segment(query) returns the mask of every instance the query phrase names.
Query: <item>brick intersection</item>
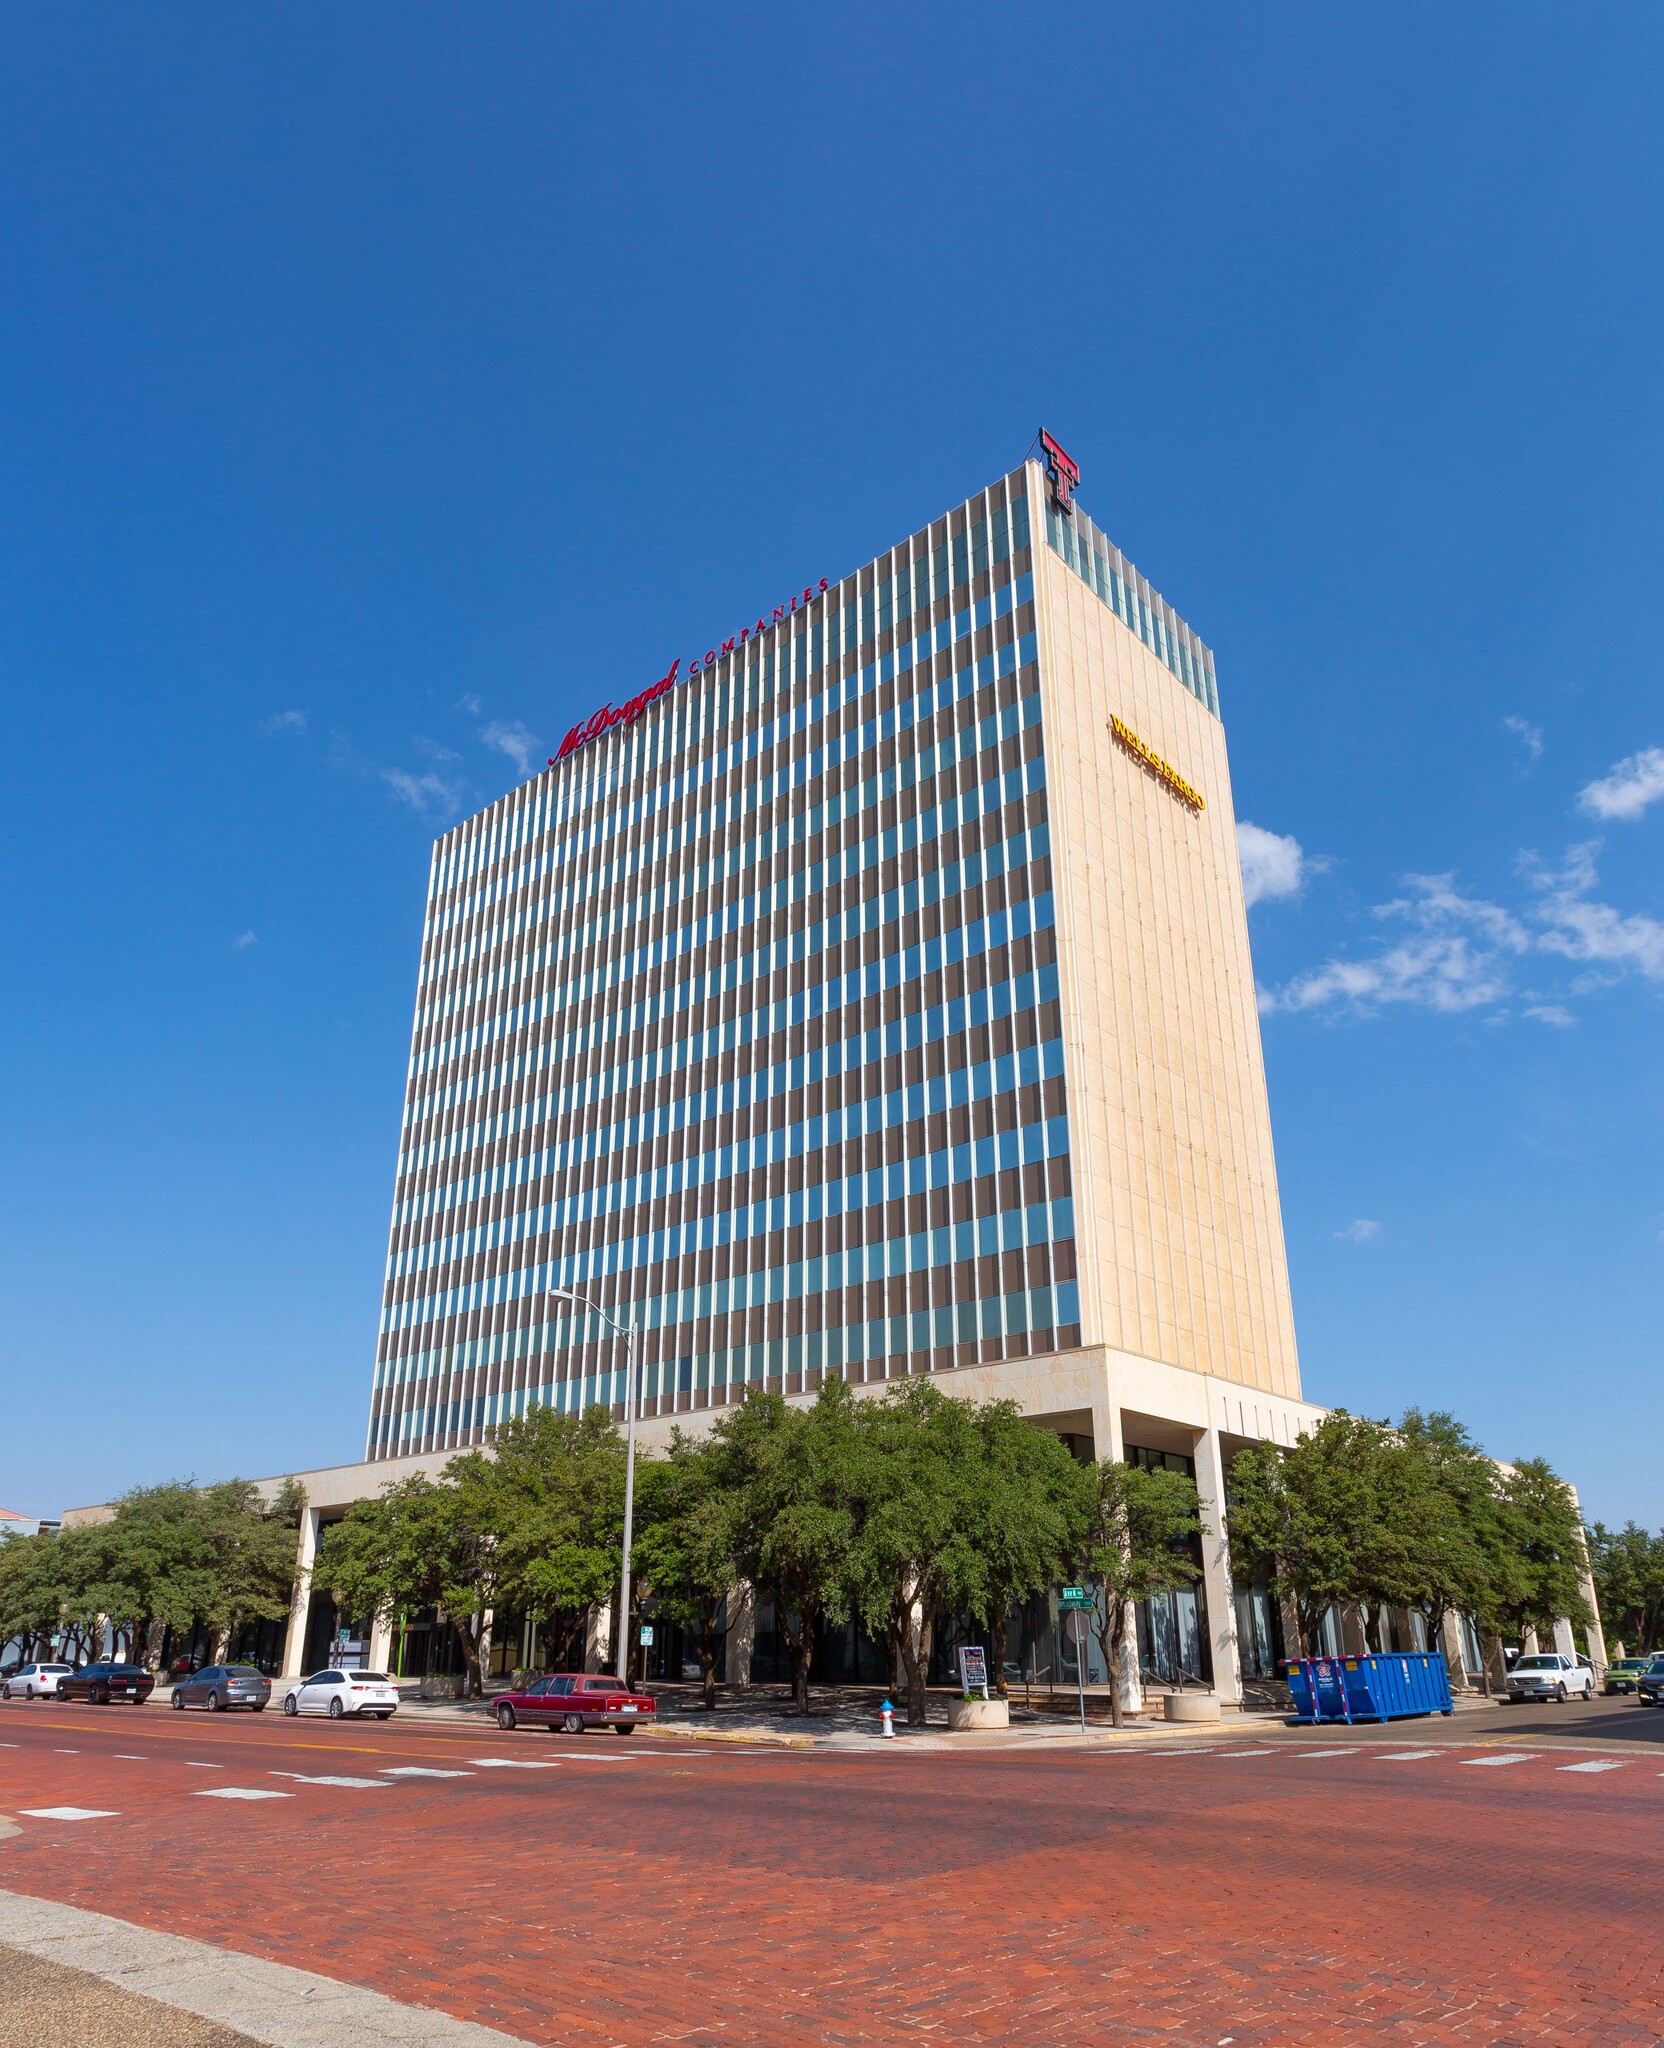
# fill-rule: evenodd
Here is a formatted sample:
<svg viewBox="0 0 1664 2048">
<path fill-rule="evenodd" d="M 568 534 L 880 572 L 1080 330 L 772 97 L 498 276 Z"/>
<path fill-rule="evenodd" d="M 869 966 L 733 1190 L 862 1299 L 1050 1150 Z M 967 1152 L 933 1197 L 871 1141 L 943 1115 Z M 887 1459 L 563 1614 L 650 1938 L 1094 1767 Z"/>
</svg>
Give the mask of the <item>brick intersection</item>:
<svg viewBox="0 0 1664 2048">
<path fill-rule="evenodd" d="M 70 1804 L 118 1809 L 119 1819 L 78 1824 L 29 1821 L 8 1844 L 5 1884 L 311 1968 L 550 2044 L 871 2043 L 899 2036 L 976 2044 L 1154 2042 L 1251 2048 L 1304 2040 L 1506 2048 L 1540 2042 L 1652 2048 L 1664 2038 L 1664 1757 L 1650 1746 L 1614 1774 L 1564 1776 L 1564 1751 L 1505 1769 L 1465 1769 L 1461 1747 L 1419 1762 L 1272 1754 L 780 1755 L 428 1728 L 348 1729 L 47 1709 L 0 1719 L 0 1807 Z M 490 1769 L 374 1790 L 308 1785 L 274 1771 L 372 1776 L 393 1766 L 462 1769 L 488 1754 L 561 1763 L 553 1770 Z M 290 1798 L 242 1806 L 193 1796 L 216 1783 L 288 1789 Z"/>
</svg>

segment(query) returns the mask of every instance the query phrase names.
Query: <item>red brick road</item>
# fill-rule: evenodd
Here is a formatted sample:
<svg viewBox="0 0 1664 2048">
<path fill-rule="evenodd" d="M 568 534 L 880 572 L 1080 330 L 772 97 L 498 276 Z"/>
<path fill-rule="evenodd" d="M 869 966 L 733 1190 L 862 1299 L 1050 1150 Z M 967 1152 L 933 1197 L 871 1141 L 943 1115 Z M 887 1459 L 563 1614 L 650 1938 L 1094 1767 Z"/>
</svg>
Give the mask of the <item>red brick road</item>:
<svg viewBox="0 0 1664 2048">
<path fill-rule="evenodd" d="M 1209 1752 L 957 1755 L 908 1749 L 856 1755 L 771 1753 L 403 1724 L 363 1727 L 37 1705 L 0 1713 L 0 1807 L 23 1829 L 3 1844 L 0 1883 L 352 1980 L 547 2044 L 858 2044 L 935 2037 L 958 2044 L 1334 2044 L 1587 2044 L 1655 2048 L 1664 2030 L 1664 1748 L 1633 1743 L 1608 1750 L 1619 1770 L 1570 1772 L 1598 1753 L 1545 1742 L 1514 1766 L 1466 1762 L 1505 1753 L 1411 1723 L 1396 1746 L 1333 1734 L 1269 1746 L 1225 1736 Z M 275 1773 L 373 1777 L 412 1766 L 468 1776 L 391 1778 L 377 1788 L 312 1784 Z M 25 1808 L 65 1804 L 113 1810 L 114 1818 L 80 1822 L 23 1818 Z M 197 1797 L 227 1786 L 288 1793 L 259 1803 Z M 553 1769 L 480 1768 L 488 1756 L 559 1764 Z"/>
</svg>

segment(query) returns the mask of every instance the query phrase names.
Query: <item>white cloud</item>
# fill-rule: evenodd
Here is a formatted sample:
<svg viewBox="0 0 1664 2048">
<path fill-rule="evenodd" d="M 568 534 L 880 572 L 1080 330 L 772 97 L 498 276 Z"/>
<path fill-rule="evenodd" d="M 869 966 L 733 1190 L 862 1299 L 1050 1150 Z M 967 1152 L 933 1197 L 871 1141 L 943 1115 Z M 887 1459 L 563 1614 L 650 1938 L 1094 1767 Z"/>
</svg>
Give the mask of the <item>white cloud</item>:
<svg viewBox="0 0 1664 2048">
<path fill-rule="evenodd" d="M 1526 748 L 1532 763 L 1540 759 L 1544 749 L 1542 728 L 1518 716 L 1511 715 L 1504 718 L 1502 722 L 1504 729 L 1516 735 Z"/>
<path fill-rule="evenodd" d="M 1334 1233 L 1336 1238 L 1358 1244 L 1368 1242 L 1379 1234 L 1381 1227 L 1380 1223 L 1374 1219 L 1360 1218 Z"/>
<path fill-rule="evenodd" d="M 1541 897 L 1536 913 L 1545 927 L 1537 942 L 1542 949 L 1572 960 L 1623 971 L 1634 970 L 1649 980 L 1664 981 L 1664 922 L 1643 914 L 1624 915 L 1609 905 L 1589 899 L 1598 878 L 1595 863 L 1596 845 L 1586 844 L 1569 849 L 1558 871 L 1527 867 Z"/>
<path fill-rule="evenodd" d="M 1590 783 L 1579 793 L 1578 806 L 1588 815 L 1604 820 L 1633 821 L 1639 819 L 1651 804 L 1664 796 L 1664 747 L 1649 747 L 1615 764 L 1606 776 Z"/>
<path fill-rule="evenodd" d="M 231 942 L 233 950 L 244 950 L 258 943 L 257 936 L 253 930 L 245 930 Z"/>
<path fill-rule="evenodd" d="M 1296 895 L 1305 880 L 1309 865 L 1296 838 L 1277 834 L 1241 819 L 1237 825 L 1239 854 L 1246 904 L 1250 907 L 1261 901 Z"/>
<path fill-rule="evenodd" d="M 268 717 L 257 725 L 256 730 L 260 736 L 271 737 L 287 733 L 300 735 L 306 732 L 308 723 L 306 714 L 299 710 L 287 710 Z"/>
<path fill-rule="evenodd" d="M 1458 894 L 1452 875 L 1404 877 L 1411 894 L 1375 908 L 1375 917 L 1409 922 L 1419 929 L 1366 960 L 1334 960 L 1275 991 L 1261 992 L 1263 1011 L 1301 1011 L 1342 1003 L 1367 1012 L 1385 1004 L 1416 1004 L 1446 1013 L 1459 1013 L 1494 1003 L 1507 994 L 1510 984 L 1504 955 L 1526 951 L 1531 939 L 1521 924 L 1498 905 Z"/>
<path fill-rule="evenodd" d="M 530 774 L 538 760 L 536 739 L 521 722 L 493 722 L 483 729 L 480 736 L 484 742 L 502 752 L 512 760 L 523 776 Z"/>
<path fill-rule="evenodd" d="M 1598 841 L 1569 848 L 1557 867 L 1524 855 L 1519 866 L 1534 893 L 1518 913 L 1494 902 L 1461 894 L 1452 875 L 1406 875 L 1406 894 L 1375 907 L 1373 916 L 1411 928 L 1363 959 L 1336 958 L 1259 996 L 1262 1013 L 1342 1008 L 1369 1015 L 1389 1004 L 1413 1004 L 1454 1015 L 1518 999 L 1533 1020 L 1563 1028 L 1575 1021 L 1566 1000 L 1634 974 L 1650 982 L 1664 982 L 1664 921 L 1643 913 L 1624 913 L 1596 898 Z M 1560 989 L 1516 986 L 1517 964 L 1530 957 L 1569 960 L 1586 970 Z"/>
<path fill-rule="evenodd" d="M 458 807 L 462 794 L 461 785 L 433 771 L 417 776 L 400 769 L 381 769 L 379 775 L 401 800 L 421 814 L 450 812 Z"/>
</svg>

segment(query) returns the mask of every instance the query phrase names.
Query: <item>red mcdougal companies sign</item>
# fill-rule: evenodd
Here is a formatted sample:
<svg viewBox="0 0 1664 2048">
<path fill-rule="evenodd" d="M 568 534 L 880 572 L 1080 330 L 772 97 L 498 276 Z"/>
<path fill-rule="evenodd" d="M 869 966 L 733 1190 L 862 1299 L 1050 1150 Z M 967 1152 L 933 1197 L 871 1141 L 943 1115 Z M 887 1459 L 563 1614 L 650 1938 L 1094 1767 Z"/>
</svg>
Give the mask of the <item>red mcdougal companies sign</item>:
<svg viewBox="0 0 1664 2048">
<path fill-rule="evenodd" d="M 678 656 L 668 673 L 619 707 L 608 704 L 572 728 L 564 738 L 556 756 L 548 757 L 550 767 L 619 724 L 633 724 L 652 703 L 676 685 L 682 664 Z M 827 578 L 821 578 L 817 586 L 808 586 L 786 604 L 774 607 L 771 620 L 759 617 L 755 623 L 699 657 L 690 658 L 686 672 L 691 675 L 793 615 L 796 610 L 830 588 Z"/>
</svg>

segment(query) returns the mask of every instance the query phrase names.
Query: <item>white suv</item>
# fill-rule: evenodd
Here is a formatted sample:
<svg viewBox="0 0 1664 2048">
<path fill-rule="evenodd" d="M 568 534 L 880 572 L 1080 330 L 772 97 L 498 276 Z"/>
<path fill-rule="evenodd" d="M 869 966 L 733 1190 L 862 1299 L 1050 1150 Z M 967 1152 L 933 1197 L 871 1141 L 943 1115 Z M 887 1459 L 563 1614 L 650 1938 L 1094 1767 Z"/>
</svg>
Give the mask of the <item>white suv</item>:
<svg viewBox="0 0 1664 2048">
<path fill-rule="evenodd" d="M 61 1678 L 71 1675 L 74 1667 L 66 1663 L 46 1663 L 36 1662 L 21 1665 L 8 1675 L 0 1691 L 6 1699 L 21 1698 L 56 1697 Z"/>
<path fill-rule="evenodd" d="M 1592 1703 L 1596 1695 L 1593 1669 L 1574 1658 L 1551 1653 L 1525 1656 L 1518 1659 L 1508 1675 L 1508 1697 L 1513 1702 L 1553 1699 L 1563 1704 L 1570 1695 L 1579 1694 Z"/>
</svg>

